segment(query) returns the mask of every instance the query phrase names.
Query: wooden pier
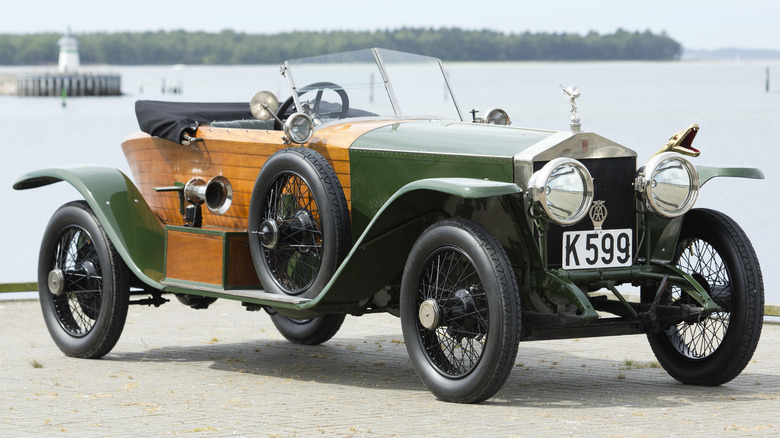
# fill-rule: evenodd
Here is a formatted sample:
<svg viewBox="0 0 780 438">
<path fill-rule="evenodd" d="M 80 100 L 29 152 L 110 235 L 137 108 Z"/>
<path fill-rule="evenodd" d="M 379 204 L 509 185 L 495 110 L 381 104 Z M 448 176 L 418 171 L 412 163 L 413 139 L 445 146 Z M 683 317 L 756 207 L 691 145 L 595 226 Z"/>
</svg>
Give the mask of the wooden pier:
<svg viewBox="0 0 780 438">
<path fill-rule="evenodd" d="M 116 96 L 121 95 L 121 76 L 117 74 L 67 73 L 38 73 L 34 74 L 20 74 L 16 76 L 16 91 L 8 94 L 23 96 L 60 96 L 64 95 L 69 96 Z"/>
</svg>

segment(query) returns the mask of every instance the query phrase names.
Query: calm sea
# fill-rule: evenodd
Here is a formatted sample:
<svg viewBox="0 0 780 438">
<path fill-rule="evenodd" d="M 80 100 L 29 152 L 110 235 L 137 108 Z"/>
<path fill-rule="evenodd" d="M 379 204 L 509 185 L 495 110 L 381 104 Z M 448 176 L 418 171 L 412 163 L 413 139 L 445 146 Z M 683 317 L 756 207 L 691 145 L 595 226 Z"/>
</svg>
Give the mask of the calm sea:
<svg viewBox="0 0 780 438">
<path fill-rule="evenodd" d="M 703 152 L 695 164 L 760 167 L 766 175 L 766 180 L 714 179 L 703 188 L 697 205 L 725 211 L 739 222 L 754 243 L 762 266 L 768 303 L 780 303 L 780 235 L 777 224 L 780 213 L 780 201 L 774 188 L 780 186 L 777 168 L 780 154 L 780 61 L 752 62 L 480 63 L 449 64 L 445 66 L 463 111 L 501 106 L 509 111 L 514 126 L 568 130 L 569 104 L 557 83 L 578 85 L 583 95 L 577 102 L 584 130 L 594 132 L 638 151 L 638 163 L 644 163 L 671 135 L 695 122 L 702 126 L 694 145 Z M 0 283 L 35 281 L 38 250 L 44 228 L 52 213 L 62 204 L 81 196 L 67 184 L 61 183 L 39 189 L 19 192 L 10 188 L 16 178 L 33 169 L 91 163 L 112 166 L 130 174 L 119 145 L 124 138 L 138 129 L 134 113 L 134 102 L 139 99 L 194 101 L 248 101 L 256 91 L 267 90 L 283 96 L 288 95 L 277 66 L 154 67 L 106 67 L 93 70 L 121 73 L 123 97 L 71 98 L 63 108 L 60 99 L 0 96 L 0 199 L 5 212 L 0 217 L 2 249 Z M 180 86 L 181 94 L 163 93 L 163 84 Z M 765 91 L 766 68 L 774 77 L 774 85 Z M 0 73 L 26 71 L 32 68 L 0 68 Z"/>
</svg>

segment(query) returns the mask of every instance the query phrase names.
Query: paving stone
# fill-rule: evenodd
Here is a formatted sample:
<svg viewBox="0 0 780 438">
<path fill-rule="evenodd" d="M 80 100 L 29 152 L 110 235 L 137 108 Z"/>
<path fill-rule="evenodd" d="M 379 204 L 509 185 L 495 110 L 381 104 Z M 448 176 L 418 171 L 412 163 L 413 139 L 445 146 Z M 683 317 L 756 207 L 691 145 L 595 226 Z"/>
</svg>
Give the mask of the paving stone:
<svg viewBox="0 0 780 438">
<path fill-rule="evenodd" d="M 0 380 L 0 436 L 156 437 L 165 436 L 207 437 L 230 436 L 585 436 L 776 436 L 780 431 L 780 325 L 765 325 L 757 352 L 745 371 L 733 381 L 720 387 L 698 387 L 679 384 L 659 367 L 643 335 L 522 343 L 512 375 L 497 396 L 479 405 L 459 405 L 437 401 L 418 380 L 407 356 L 398 319 L 388 315 L 348 317 L 338 335 L 324 345 L 307 347 L 291 344 L 278 334 L 265 312 L 246 312 L 239 303 L 221 300 L 207 310 L 192 310 L 173 301 L 159 308 L 132 307 L 121 339 L 112 352 L 100 361 L 66 358 L 50 339 L 36 301 L 0 302 Z"/>
</svg>

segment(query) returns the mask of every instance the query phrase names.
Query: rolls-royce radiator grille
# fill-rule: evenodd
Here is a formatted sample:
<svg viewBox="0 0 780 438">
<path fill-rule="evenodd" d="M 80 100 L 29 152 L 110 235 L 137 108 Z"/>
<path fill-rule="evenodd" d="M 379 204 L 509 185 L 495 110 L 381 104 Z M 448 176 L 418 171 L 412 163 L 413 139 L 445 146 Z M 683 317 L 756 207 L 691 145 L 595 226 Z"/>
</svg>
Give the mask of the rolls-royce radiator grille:
<svg viewBox="0 0 780 438">
<path fill-rule="evenodd" d="M 632 185 L 636 170 L 636 157 L 619 157 L 615 158 L 583 159 L 579 161 L 590 171 L 594 181 L 594 202 L 603 201 L 607 211 L 607 216 L 602 226 L 603 230 L 624 229 L 631 229 L 633 241 L 636 245 L 636 215 L 634 205 L 634 193 Z M 591 219 L 587 216 L 575 225 L 565 227 L 554 224 L 549 225 L 547 244 L 548 264 L 549 268 L 560 268 L 562 264 L 563 231 L 579 231 L 594 230 L 594 225 Z M 534 166 L 534 171 L 541 169 L 547 162 L 536 162 Z"/>
</svg>

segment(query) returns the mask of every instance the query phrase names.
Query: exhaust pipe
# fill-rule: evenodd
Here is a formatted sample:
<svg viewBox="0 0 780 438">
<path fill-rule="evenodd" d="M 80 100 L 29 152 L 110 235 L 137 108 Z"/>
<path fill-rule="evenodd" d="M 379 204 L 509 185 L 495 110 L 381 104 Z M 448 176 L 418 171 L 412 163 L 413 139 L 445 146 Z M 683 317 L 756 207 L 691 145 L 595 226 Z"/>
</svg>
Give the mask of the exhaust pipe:
<svg viewBox="0 0 780 438">
<path fill-rule="evenodd" d="M 199 205 L 205 203 L 210 212 L 217 214 L 224 214 L 230 207 L 232 203 L 233 193 L 232 185 L 227 178 L 219 175 L 209 180 L 207 184 L 203 179 L 198 178 L 194 178 L 187 182 L 184 188 L 184 196 L 187 201 L 195 205 Z"/>
</svg>

